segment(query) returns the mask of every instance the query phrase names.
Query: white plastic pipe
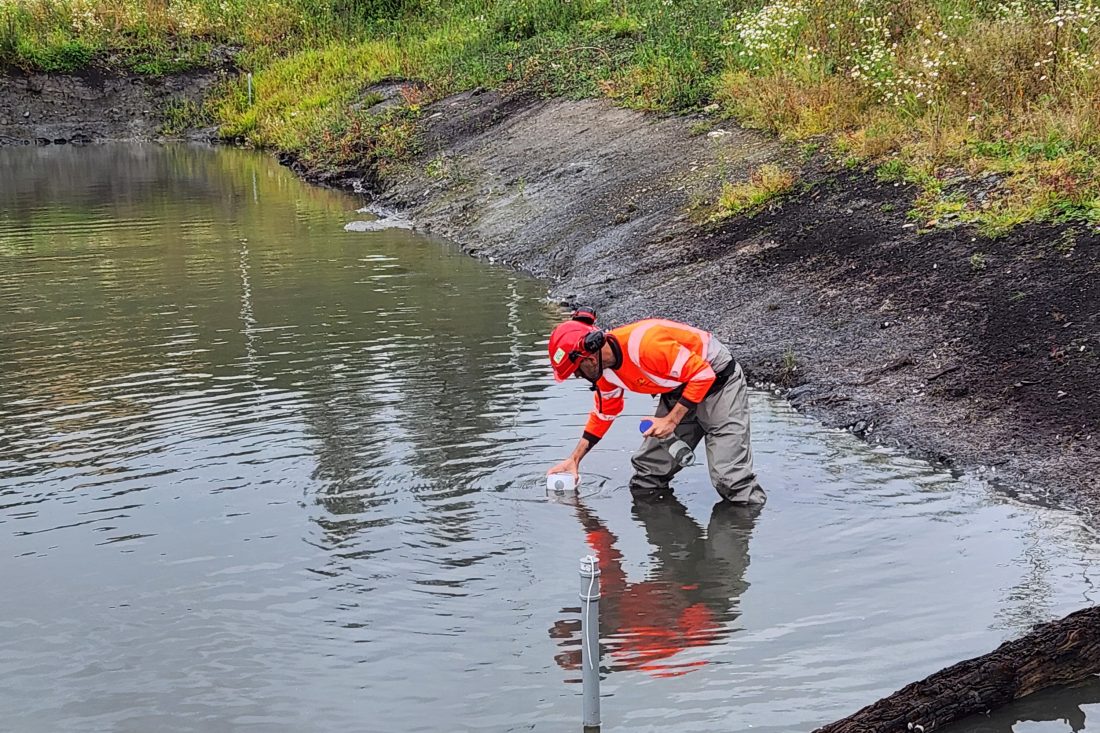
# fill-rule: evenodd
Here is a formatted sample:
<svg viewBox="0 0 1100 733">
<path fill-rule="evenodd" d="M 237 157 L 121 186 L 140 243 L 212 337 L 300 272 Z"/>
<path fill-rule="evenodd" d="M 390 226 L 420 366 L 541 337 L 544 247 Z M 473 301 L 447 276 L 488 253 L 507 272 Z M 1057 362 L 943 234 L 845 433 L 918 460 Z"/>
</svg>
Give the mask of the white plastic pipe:
<svg viewBox="0 0 1100 733">
<path fill-rule="evenodd" d="M 596 556 L 588 555 L 580 559 L 580 576 L 581 580 L 580 597 L 582 604 L 581 629 L 582 633 L 582 656 L 583 724 L 585 733 L 594 733 L 600 729 L 600 681 L 599 670 L 600 662 L 599 629 L 600 570 Z"/>
</svg>

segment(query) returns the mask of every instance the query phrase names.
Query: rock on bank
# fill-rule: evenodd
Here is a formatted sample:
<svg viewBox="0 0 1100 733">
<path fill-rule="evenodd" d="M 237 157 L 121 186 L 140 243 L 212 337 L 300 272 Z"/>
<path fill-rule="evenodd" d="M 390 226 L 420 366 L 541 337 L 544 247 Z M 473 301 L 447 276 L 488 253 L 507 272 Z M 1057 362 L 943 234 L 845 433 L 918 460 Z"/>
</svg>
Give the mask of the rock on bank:
<svg viewBox="0 0 1100 733">
<path fill-rule="evenodd" d="M 555 297 L 596 305 L 609 323 L 658 314 L 683 319 L 719 333 L 755 379 L 786 384 L 796 405 L 826 422 L 923 457 L 1002 480 L 1005 489 L 1056 501 L 1100 505 L 1100 235 L 1085 228 L 1024 227 L 998 240 L 983 240 L 964 228 L 921 231 L 907 216 L 915 191 L 837 166 L 826 157 L 720 121 L 647 116 L 598 101 L 575 102 L 473 92 L 443 100 L 426 111 L 420 160 L 380 183 L 377 204 L 407 211 L 421 228 L 455 240 L 477 255 L 512 265 L 552 281 Z M 705 211 L 726 182 L 742 182 L 765 161 L 798 171 L 800 186 L 753 217 L 706 223 Z"/>
</svg>

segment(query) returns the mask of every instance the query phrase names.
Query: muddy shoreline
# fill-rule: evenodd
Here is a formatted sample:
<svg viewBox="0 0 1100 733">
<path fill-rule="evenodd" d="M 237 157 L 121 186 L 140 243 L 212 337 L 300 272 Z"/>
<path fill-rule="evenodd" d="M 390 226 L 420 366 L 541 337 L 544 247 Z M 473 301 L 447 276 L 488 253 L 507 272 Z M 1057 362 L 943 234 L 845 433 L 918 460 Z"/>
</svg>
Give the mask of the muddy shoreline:
<svg viewBox="0 0 1100 733">
<path fill-rule="evenodd" d="M 925 230 L 906 216 L 916 192 L 843 165 L 805 146 L 788 145 L 714 117 L 656 118 L 593 100 L 577 102 L 475 91 L 436 102 L 422 114 L 420 156 L 409 165 L 380 177 L 371 160 L 347 170 L 311 170 L 286 154 L 279 158 L 309 181 L 368 192 L 381 210 L 401 211 L 421 230 L 453 240 L 473 255 L 522 270 L 548 282 L 555 300 L 593 304 L 608 324 L 656 314 L 686 320 L 719 333 L 756 383 L 785 390 L 796 407 L 830 426 L 846 428 L 870 441 L 989 479 L 1024 498 L 1100 511 L 1100 263 L 1100 234 L 1082 227 L 1028 226 L 992 242 L 962 228 Z M 54 78 L 50 83 L 68 90 L 56 102 L 51 86 L 0 75 L 0 141 L 28 135 L 27 125 L 45 126 L 44 140 L 86 133 L 91 139 L 155 139 L 154 102 L 203 93 L 213 79 L 161 81 L 162 95 L 132 80 Z M 701 214 L 727 181 L 740 181 L 765 161 L 800 171 L 800 186 L 755 216 L 708 224 Z"/>
</svg>

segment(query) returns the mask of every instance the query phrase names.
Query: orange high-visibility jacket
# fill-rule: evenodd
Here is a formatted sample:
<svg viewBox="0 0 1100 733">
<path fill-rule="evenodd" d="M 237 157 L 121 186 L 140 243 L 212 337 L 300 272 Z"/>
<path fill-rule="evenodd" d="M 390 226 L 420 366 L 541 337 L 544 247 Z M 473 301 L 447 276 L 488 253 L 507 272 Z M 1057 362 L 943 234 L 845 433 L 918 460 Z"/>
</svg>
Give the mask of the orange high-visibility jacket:
<svg viewBox="0 0 1100 733">
<path fill-rule="evenodd" d="M 659 319 L 646 319 L 607 332 L 616 338 L 622 350 L 622 364 L 616 369 L 605 368 L 596 384 L 595 407 L 589 415 L 584 434 L 593 443 L 604 436 L 615 418 L 624 409 L 624 394 L 626 390 L 646 394 L 664 394 L 684 385 L 683 395 L 680 401 L 691 407 L 702 401 L 717 376 L 709 361 L 723 346 L 707 332 L 678 322 Z"/>
</svg>

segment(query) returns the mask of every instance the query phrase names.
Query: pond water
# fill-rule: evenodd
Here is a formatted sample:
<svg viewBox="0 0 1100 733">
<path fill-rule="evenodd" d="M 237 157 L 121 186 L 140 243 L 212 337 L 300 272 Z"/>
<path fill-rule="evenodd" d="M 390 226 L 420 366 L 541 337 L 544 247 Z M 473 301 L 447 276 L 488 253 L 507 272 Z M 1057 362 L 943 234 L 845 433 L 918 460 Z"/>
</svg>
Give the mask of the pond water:
<svg viewBox="0 0 1100 733">
<path fill-rule="evenodd" d="M 538 283 L 403 229 L 344 231 L 362 203 L 349 195 L 305 186 L 266 156 L 229 149 L 134 146 L 0 149 L 0 679 L 4 728 L 16 731 L 561 731 L 580 727 L 578 557 L 598 548 L 603 566 L 604 731 L 812 730 L 949 664 L 987 651 L 1039 622 L 1100 602 L 1097 537 L 1071 513 L 1018 503 L 995 491 L 816 425 L 768 394 L 752 395 L 756 464 L 771 501 L 759 512 L 718 506 L 703 464 L 682 473 L 675 503 L 634 507 L 625 486 L 646 397 L 628 399 L 628 414 L 585 463 L 584 498 L 576 506 L 546 500 L 542 473 L 576 443 L 591 396 L 577 384 L 554 385 L 546 365 L 544 338 L 561 314 Z M 976 719 L 968 731 L 1100 731 L 1094 685 L 1055 693 L 1000 718 Z"/>
</svg>

